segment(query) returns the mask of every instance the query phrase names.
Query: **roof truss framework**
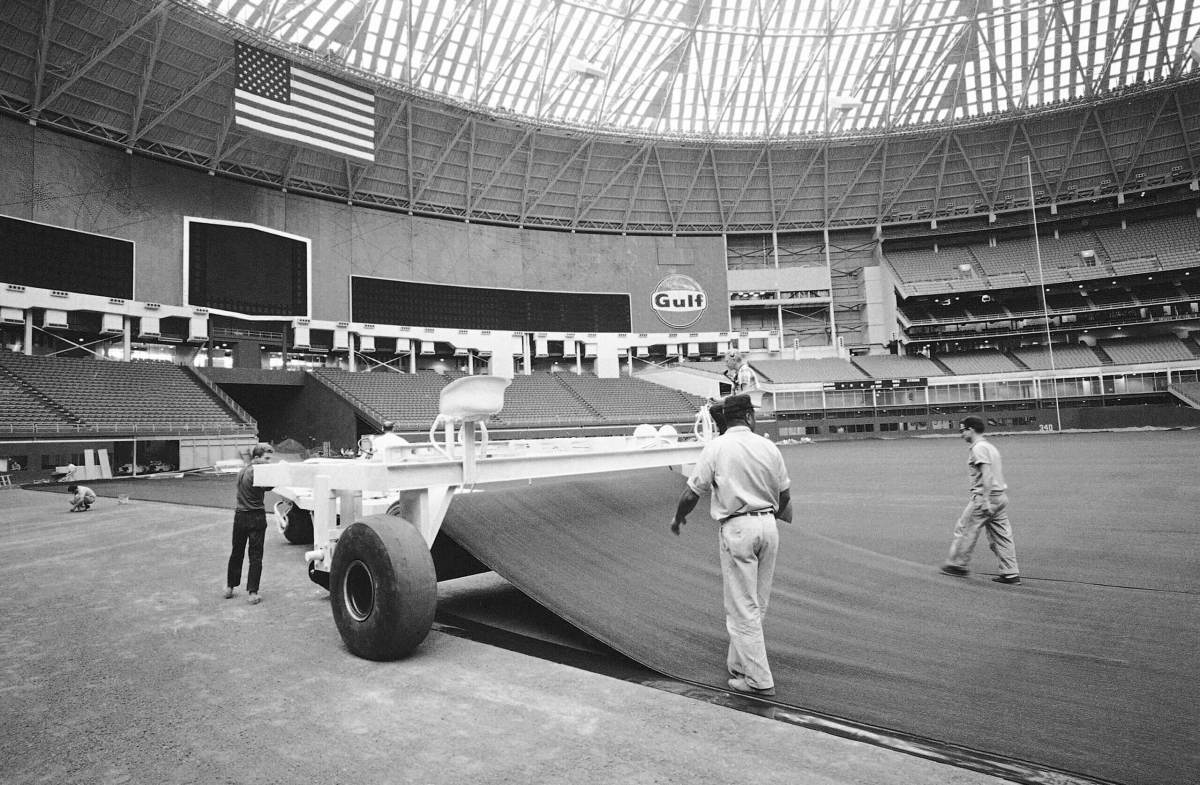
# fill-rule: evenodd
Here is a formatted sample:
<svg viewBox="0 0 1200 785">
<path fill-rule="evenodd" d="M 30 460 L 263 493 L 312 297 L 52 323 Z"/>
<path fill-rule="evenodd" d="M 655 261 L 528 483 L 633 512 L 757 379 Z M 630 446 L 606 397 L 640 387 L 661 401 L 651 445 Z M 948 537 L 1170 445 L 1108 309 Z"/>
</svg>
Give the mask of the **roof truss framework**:
<svg viewBox="0 0 1200 785">
<path fill-rule="evenodd" d="M 862 24 L 855 4 L 841 3 L 814 24 L 821 28 L 788 73 L 803 80 L 854 71 L 840 56 L 861 62 L 871 84 L 896 84 L 899 70 L 916 68 L 923 77 L 908 86 L 907 100 L 863 90 L 867 103 L 838 113 L 848 131 L 871 103 L 894 113 L 977 106 L 978 71 L 997 74 L 995 95 L 1016 106 L 1024 84 L 1040 84 L 1062 63 L 1063 89 L 1083 89 L 1088 98 L 979 121 L 953 120 L 930 129 L 894 123 L 873 131 L 746 142 L 603 133 L 567 125 L 533 125 L 509 113 L 483 113 L 377 82 L 377 160 L 365 167 L 325 153 L 250 136 L 231 124 L 233 41 L 253 34 L 186 5 L 145 0 L 99 4 L 15 0 L 16 13 L 0 23 L 9 50 L 0 62 L 0 110 L 134 150 L 277 187 L 383 208 L 512 224 L 580 230 L 679 233 L 799 231 L 823 226 L 857 227 L 1012 211 L 1028 200 L 1027 166 L 1046 201 L 1082 200 L 1123 190 L 1135 192 L 1197 178 L 1193 137 L 1200 133 L 1200 82 L 1193 66 L 1170 63 L 1172 77 L 1112 90 L 1114 75 L 1132 61 L 1143 67 L 1186 55 L 1190 42 L 1168 23 L 1193 24 L 1191 5 L 1180 0 L 1144 0 L 1131 6 L 1119 25 L 1087 15 L 1121 2 L 1037 4 L 1038 13 L 1015 18 L 976 14 L 969 23 L 910 24 L 933 13 L 915 0 L 852 50 L 833 41 L 842 25 Z M 716 86 L 700 114 L 720 124 L 769 99 L 775 86 L 796 97 L 796 79 L 776 78 L 763 56 L 785 41 L 769 33 L 795 4 L 757 0 L 750 28 L 727 33 L 724 45 L 736 59 L 728 72 L 700 62 L 717 22 L 732 12 L 720 0 L 696 0 L 676 13 L 671 50 L 652 57 L 663 76 L 653 116 L 668 123 L 677 115 L 680 83 Z M 427 46 L 473 53 L 503 10 L 503 0 L 420 3 L 372 0 L 337 18 L 329 40 L 371 42 L 371 13 L 386 13 L 397 20 L 392 42 L 422 39 L 409 19 L 472 20 L 473 37 L 460 39 L 437 24 L 423 34 Z M 568 35 L 576 5 L 556 0 L 526 3 L 525 25 L 503 44 L 506 71 L 540 78 L 539 101 L 561 107 L 544 67 L 556 40 Z M 593 39 L 596 54 L 610 57 L 644 33 L 644 13 L 656 0 L 625 3 L 620 19 Z M 281 0 L 246 17 L 273 30 L 299 29 L 310 20 L 296 4 Z M 469 82 L 511 98 L 505 79 L 468 57 Z M 1044 49 L 1067 52 L 1061 59 L 1029 60 L 1008 44 L 1035 31 Z M 341 63 L 296 49 L 281 50 L 315 68 L 346 77 Z M 792 107 L 774 104 L 764 118 L 772 128 L 795 114 Z M 414 54 L 410 73 L 443 73 L 444 66 Z M 945 43 L 952 54 L 924 60 L 915 47 Z M 606 98 L 607 113 L 631 101 L 635 91 Z M 758 48 L 738 49 L 737 36 L 750 36 Z M 958 0 L 951 11 L 981 7 L 970 0 Z M 1095 49 L 1106 34 L 1107 53 Z"/>
<path fill-rule="evenodd" d="M 393 83 L 398 89 L 446 97 L 467 107 L 525 117 L 538 123 L 641 134 L 714 138 L 786 138 L 804 134 L 949 122 L 1059 102 L 1073 101 L 1194 70 L 1187 49 L 1199 32 L 1191 2 L 1184 0 L 1035 0 L 1027 3 L 980 0 L 629 0 L 607 3 L 581 0 L 191 0 L 260 34 Z"/>
</svg>

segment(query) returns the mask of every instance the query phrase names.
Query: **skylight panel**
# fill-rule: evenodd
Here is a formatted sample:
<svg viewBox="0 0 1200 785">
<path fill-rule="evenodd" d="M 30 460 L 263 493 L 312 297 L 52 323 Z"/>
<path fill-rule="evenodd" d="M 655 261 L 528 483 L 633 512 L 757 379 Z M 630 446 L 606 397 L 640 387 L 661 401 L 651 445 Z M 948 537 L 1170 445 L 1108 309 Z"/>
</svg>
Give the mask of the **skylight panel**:
<svg viewBox="0 0 1200 785">
<path fill-rule="evenodd" d="M 1038 0 L 1034 3 L 992 2 L 979 14 L 964 0 L 622 0 L 304 0 L 192 0 L 288 44 L 303 44 L 323 56 L 335 42 L 348 65 L 374 72 L 403 86 L 433 90 L 481 108 L 586 126 L 602 123 L 674 134 L 784 136 L 821 130 L 824 96 L 856 95 L 862 105 L 841 117 L 838 128 L 882 126 L 894 119 L 902 123 L 1004 110 L 1084 97 L 1093 88 L 1103 91 L 1171 74 L 1177 58 L 1197 32 L 1191 5 L 1180 0 Z M 362 24 L 356 38 L 347 23 Z"/>
</svg>

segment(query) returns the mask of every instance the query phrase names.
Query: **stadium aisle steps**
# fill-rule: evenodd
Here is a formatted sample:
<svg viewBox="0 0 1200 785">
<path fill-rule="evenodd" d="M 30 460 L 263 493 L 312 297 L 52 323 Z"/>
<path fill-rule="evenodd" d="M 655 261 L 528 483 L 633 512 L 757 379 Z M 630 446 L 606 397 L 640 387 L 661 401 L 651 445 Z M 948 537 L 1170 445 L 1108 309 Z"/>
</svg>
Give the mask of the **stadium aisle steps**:
<svg viewBox="0 0 1200 785">
<path fill-rule="evenodd" d="M 64 408 L 60 406 L 34 386 L 30 384 L 2 364 L 0 364 L 0 379 L 7 380 L 14 388 L 13 394 L 26 399 L 21 407 L 26 419 L 30 419 L 39 423 L 52 423 L 77 425 L 81 422 Z M 16 420 L 12 416 L 5 418 L 16 424 Z"/>
<path fill-rule="evenodd" d="M 560 385 L 588 411 L 598 418 L 602 418 L 600 412 L 577 390 L 565 381 L 565 377 L 560 373 L 553 373 L 551 375 L 555 382 Z"/>
<path fill-rule="evenodd" d="M 947 375 L 955 375 L 955 372 L 943 362 L 935 356 L 931 355 L 928 359 L 932 362 Z"/>
</svg>

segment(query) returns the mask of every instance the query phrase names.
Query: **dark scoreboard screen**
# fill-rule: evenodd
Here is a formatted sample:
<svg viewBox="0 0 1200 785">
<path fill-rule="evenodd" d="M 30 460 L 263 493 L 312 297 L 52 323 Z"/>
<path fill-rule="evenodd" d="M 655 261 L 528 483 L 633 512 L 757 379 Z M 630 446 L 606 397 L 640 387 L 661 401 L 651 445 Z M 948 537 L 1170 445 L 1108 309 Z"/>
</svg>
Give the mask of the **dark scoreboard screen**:
<svg viewBox="0 0 1200 785">
<path fill-rule="evenodd" d="M 5 216 L 0 216 L 0 281 L 11 284 L 122 299 L 132 299 L 134 295 L 134 242 Z"/>
<path fill-rule="evenodd" d="M 309 316 L 308 289 L 309 246 L 306 241 L 255 227 L 188 219 L 188 304 L 249 315 L 296 316 Z"/>
<path fill-rule="evenodd" d="M 886 379 L 874 379 L 838 382 L 824 385 L 825 390 L 857 390 L 878 389 L 921 388 L 929 386 L 927 376 L 918 378 Z"/>
<path fill-rule="evenodd" d="M 460 329 L 594 333 L 604 332 L 627 333 L 631 331 L 631 307 L 629 294 L 525 290 L 448 285 L 358 276 L 351 276 L 352 319 L 357 322 Z"/>
</svg>

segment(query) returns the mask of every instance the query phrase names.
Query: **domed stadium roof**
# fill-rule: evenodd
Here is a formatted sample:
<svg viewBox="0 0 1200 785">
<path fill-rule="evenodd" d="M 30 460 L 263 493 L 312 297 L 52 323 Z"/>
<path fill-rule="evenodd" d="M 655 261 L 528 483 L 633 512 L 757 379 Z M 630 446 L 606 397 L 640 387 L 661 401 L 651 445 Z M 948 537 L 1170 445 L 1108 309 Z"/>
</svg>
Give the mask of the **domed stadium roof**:
<svg viewBox="0 0 1200 785">
<path fill-rule="evenodd" d="M 1191 202 L 1200 188 L 1200 75 L 1193 52 L 1200 15 L 1184 0 L 1045 0 L 1022 4 L 983 0 L 626 0 L 613 6 L 592 0 L 78 0 L 5 0 L 0 19 L 0 150 L 14 149 L 49 130 L 271 188 L 390 211 L 511 226 L 575 231 L 673 234 L 908 230 L 991 227 L 1022 218 L 1032 202 L 1048 214 L 1112 210 L 1130 200 Z M 373 107 L 358 118 L 355 155 L 327 142 L 256 128 L 238 97 L 243 54 L 251 66 L 282 62 L 367 96 Z M 17 166 L 12 203 L 41 204 L 53 188 Z M 344 116 L 318 115 L 306 127 L 346 125 Z"/>
<path fill-rule="evenodd" d="M 960 121 L 1103 96 L 1132 85 L 1177 77 L 1196 69 L 1189 50 L 1200 29 L 1193 3 L 1169 0 L 607 0 L 196 0 L 196 4 L 266 37 L 310 50 L 407 90 L 546 125 L 658 137 L 772 139 Z"/>
</svg>

